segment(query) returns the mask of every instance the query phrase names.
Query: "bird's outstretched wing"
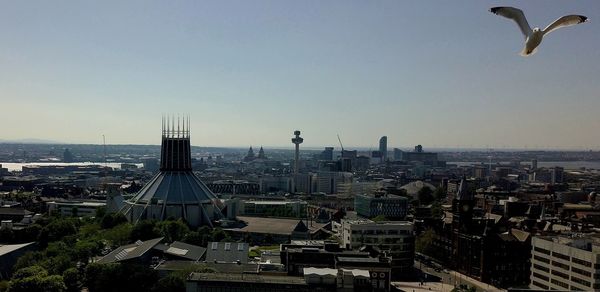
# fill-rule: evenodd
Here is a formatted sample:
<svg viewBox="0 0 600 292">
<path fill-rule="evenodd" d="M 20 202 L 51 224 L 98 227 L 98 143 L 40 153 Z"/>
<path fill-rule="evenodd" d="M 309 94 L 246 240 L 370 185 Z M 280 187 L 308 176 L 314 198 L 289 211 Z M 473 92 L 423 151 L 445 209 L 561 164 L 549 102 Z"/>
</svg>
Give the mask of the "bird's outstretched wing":
<svg viewBox="0 0 600 292">
<path fill-rule="evenodd" d="M 545 35 L 559 28 L 564 27 L 575 25 L 581 23 L 586 22 L 588 18 L 586 16 L 578 15 L 568 15 L 560 18 L 555 21 L 546 27 L 543 31 L 544 35 Z"/>
<path fill-rule="evenodd" d="M 522 10 L 512 7 L 494 7 L 490 9 L 492 13 L 514 20 L 518 25 L 525 38 L 527 38 L 532 32 L 532 30 L 528 23 L 526 18 Z"/>
</svg>

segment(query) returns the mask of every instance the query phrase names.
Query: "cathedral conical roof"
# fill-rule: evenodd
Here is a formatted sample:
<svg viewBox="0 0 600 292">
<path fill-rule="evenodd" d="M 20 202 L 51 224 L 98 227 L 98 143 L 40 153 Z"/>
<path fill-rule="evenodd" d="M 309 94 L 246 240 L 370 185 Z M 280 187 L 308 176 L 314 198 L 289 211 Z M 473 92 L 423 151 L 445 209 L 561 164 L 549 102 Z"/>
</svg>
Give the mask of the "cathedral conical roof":
<svg viewBox="0 0 600 292">
<path fill-rule="evenodd" d="M 162 171 L 153 177 L 151 181 L 134 196 L 133 201 L 140 203 L 147 203 L 153 200 L 161 201 L 161 203 L 172 204 L 186 204 L 209 203 L 218 198 L 214 195 L 210 190 L 197 176 L 190 171 Z"/>
<path fill-rule="evenodd" d="M 167 118 L 166 126 L 163 118 L 163 130 L 161 152 L 161 164 L 160 171 L 131 199 L 127 202 L 122 211 L 131 221 L 135 222 L 145 219 L 165 220 L 170 217 L 185 219 L 191 226 L 208 225 L 212 226 L 212 221 L 222 216 L 217 205 L 218 199 L 206 185 L 192 172 L 190 139 L 189 134 L 189 120 L 184 119 L 182 131 L 178 120 L 176 129 L 174 119 L 170 126 Z"/>
</svg>

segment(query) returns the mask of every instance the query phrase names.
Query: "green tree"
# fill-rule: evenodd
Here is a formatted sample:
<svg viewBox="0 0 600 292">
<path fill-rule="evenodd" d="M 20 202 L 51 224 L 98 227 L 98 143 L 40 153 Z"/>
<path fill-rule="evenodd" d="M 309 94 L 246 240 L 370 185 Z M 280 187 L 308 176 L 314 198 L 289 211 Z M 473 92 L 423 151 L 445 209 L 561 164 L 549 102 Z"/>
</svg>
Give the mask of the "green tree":
<svg viewBox="0 0 600 292">
<path fill-rule="evenodd" d="M 185 279 L 174 275 L 169 275 L 159 280 L 152 288 L 150 292 L 182 292 L 186 291 L 185 286 Z"/>
<path fill-rule="evenodd" d="M 66 289 L 67 292 L 76 292 L 81 291 L 81 285 L 78 272 L 76 268 L 70 268 L 66 270 L 65 270 L 62 275 L 64 283 L 65 283 Z"/>
<path fill-rule="evenodd" d="M 435 200 L 440 201 L 446 198 L 446 190 L 442 187 L 437 187 L 433 195 Z"/>
<path fill-rule="evenodd" d="M 78 241 L 75 245 L 75 255 L 77 260 L 82 262 L 86 264 L 90 261 L 88 260 L 95 255 L 99 254 L 99 253 L 101 249 L 101 244 L 98 243 L 100 242 L 95 241 L 91 241 L 81 240 L 83 241 Z"/>
<path fill-rule="evenodd" d="M 105 214 L 101 220 L 101 228 L 103 229 L 107 229 L 112 228 L 120 224 L 122 224 L 128 222 L 127 218 L 122 214 L 120 213 L 107 213 L 109 214 Z"/>
<path fill-rule="evenodd" d="M 77 227 L 72 220 L 68 219 L 58 218 L 59 219 L 52 220 L 49 224 L 42 228 L 40 235 L 39 241 L 42 246 L 46 246 L 50 242 L 61 240 L 64 236 L 72 235 L 77 233 Z"/>
<path fill-rule="evenodd" d="M 210 237 L 211 241 L 215 242 L 230 241 L 232 240 L 230 236 L 224 231 L 220 228 L 215 228 L 211 231 L 211 235 Z"/>
<path fill-rule="evenodd" d="M 48 274 L 47 270 L 40 266 L 36 265 L 31 265 L 33 266 L 26 267 L 18 270 L 13 273 L 12 279 L 21 279 L 34 276 L 36 275 L 43 276 L 48 276 Z"/>
<path fill-rule="evenodd" d="M 428 255 L 433 256 L 435 249 L 433 243 L 435 239 L 435 233 L 433 229 L 428 229 L 419 235 L 418 235 L 415 240 L 415 251 Z"/>
<path fill-rule="evenodd" d="M 167 242 L 179 241 L 179 240 L 183 239 L 186 234 L 190 232 L 189 228 L 186 223 L 180 219 L 178 220 L 172 220 L 174 221 L 169 220 L 160 222 L 156 225 L 156 227 L 160 236 L 164 237 Z"/>
<path fill-rule="evenodd" d="M 188 233 L 183 237 L 182 241 L 189 244 L 201 246 L 207 246 L 208 238 L 208 234 L 200 234 L 200 233 L 196 231 L 192 231 Z"/>
<path fill-rule="evenodd" d="M 96 220 L 100 220 L 104 217 L 107 212 L 106 207 L 100 207 L 96 209 L 96 217 L 95 215 Z"/>
<path fill-rule="evenodd" d="M 441 218 L 443 214 L 443 210 L 440 202 L 438 201 L 434 201 L 431 205 L 431 211 L 432 217 L 437 219 Z"/>
<path fill-rule="evenodd" d="M 433 191 L 427 186 L 423 186 L 418 192 L 418 199 L 421 205 L 428 205 L 432 203 L 434 199 L 433 195 Z"/>
<path fill-rule="evenodd" d="M 5 280 L 0 280 L 0 292 L 6 292 L 8 290 L 10 283 L 9 281 Z"/>
<path fill-rule="evenodd" d="M 0 242 L 8 243 L 12 243 L 15 239 L 15 235 L 12 229 L 13 228 L 0 228 Z"/>
<path fill-rule="evenodd" d="M 9 285 L 8 292 L 23 292 L 27 291 L 32 292 L 62 292 L 67 290 L 63 280 L 62 276 L 56 275 L 48 275 L 48 272 L 43 268 L 39 266 L 33 266 L 25 268 L 19 270 L 14 273 Z"/>
<path fill-rule="evenodd" d="M 71 211 L 73 217 L 77 217 L 78 215 L 78 208 L 75 206 L 74 206 Z"/>
<path fill-rule="evenodd" d="M 13 268 L 13 271 L 17 271 L 37 264 L 44 260 L 46 258 L 43 252 L 27 252 L 22 256 L 18 258 Z"/>
<path fill-rule="evenodd" d="M 134 291 L 149 291 L 155 284 L 157 280 L 157 274 L 155 270 L 151 270 L 144 266 L 117 263 L 105 264 L 92 263 L 87 266 L 85 272 L 84 286 L 88 287 L 90 292 L 103 291 L 111 291 L 116 292 L 125 291 L 129 292 Z"/>
<path fill-rule="evenodd" d="M 42 229 L 42 227 L 38 224 L 29 224 L 23 231 L 20 236 L 20 241 L 23 242 L 30 242 L 35 241 L 37 240 Z"/>
<path fill-rule="evenodd" d="M 114 227 L 110 229 L 103 230 L 99 238 L 110 242 L 111 246 L 115 247 L 123 245 L 128 243 L 133 240 L 134 241 L 141 238 L 136 238 L 133 234 L 134 227 L 131 224 L 127 223 L 125 224 L 121 224 Z M 156 236 L 149 238 L 154 238 L 158 236 Z"/>
<path fill-rule="evenodd" d="M 161 235 L 156 228 L 156 221 L 152 220 L 142 220 L 133 226 L 133 228 L 131 231 L 131 240 L 135 241 L 136 240 L 142 240 L 142 241 L 159 237 Z"/>
</svg>

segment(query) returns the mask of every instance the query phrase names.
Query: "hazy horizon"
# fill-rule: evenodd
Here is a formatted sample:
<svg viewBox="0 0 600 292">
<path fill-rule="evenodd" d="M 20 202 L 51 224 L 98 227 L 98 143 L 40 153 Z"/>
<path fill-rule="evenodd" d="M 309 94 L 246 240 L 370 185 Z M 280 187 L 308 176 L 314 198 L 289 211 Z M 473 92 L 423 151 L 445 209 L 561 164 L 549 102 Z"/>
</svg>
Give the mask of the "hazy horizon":
<svg viewBox="0 0 600 292">
<path fill-rule="evenodd" d="M 337 133 L 346 148 L 377 148 L 379 137 L 388 136 L 388 149 L 422 144 L 426 149 L 450 148 L 537 149 L 600 149 L 598 109 L 600 105 L 600 52 L 597 34 L 600 18 L 599 1 L 451 1 L 382 1 L 374 2 L 352 1 L 178 1 L 108 1 L 96 2 L 62 1 L 16 1 L 0 3 L 0 94 L 4 110 L 0 116 L 2 140 L 37 139 L 77 144 L 101 144 L 104 134 L 108 144 L 160 144 L 161 116 L 166 113 L 191 115 L 192 144 L 199 146 L 240 148 L 247 147 L 291 148 L 292 131 L 300 129 L 307 148 L 338 146 Z M 532 27 L 544 27 L 564 14 L 582 14 L 591 18 L 588 23 L 558 30 L 545 38 L 536 55 L 526 58 L 517 55 L 525 42 L 515 23 L 488 12 L 490 6 L 516 6 L 523 9 Z"/>
</svg>

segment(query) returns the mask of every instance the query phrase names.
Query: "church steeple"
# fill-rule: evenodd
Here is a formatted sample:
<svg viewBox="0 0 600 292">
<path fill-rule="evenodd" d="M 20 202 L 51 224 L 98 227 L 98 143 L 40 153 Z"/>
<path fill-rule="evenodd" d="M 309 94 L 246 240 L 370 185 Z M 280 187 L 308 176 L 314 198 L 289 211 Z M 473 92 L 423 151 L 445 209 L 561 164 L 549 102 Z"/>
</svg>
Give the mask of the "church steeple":
<svg viewBox="0 0 600 292">
<path fill-rule="evenodd" d="M 252 160 L 256 159 L 252 146 L 250 146 L 246 156 L 244 157 L 244 161 L 248 162 L 250 161 L 254 161 Z"/>
<path fill-rule="evenodd" d="M 467 229 L 470 223 L 473 216 L 473 210 L 475 203 L 472 193 L 467 186 L 467 181 L 463 178 L 460 183 L 458 191 L 456 196 L 452 203 L 453 221 L 453 228 L 456 230 L 462 230 Z"/>
<path fill-rule="evenodd" d="M 267 157 L 265 155 L 263 147 L 261 146 L 259 151 L 258 158 L 259 159 L 267 159 Z"/>
</svg>

